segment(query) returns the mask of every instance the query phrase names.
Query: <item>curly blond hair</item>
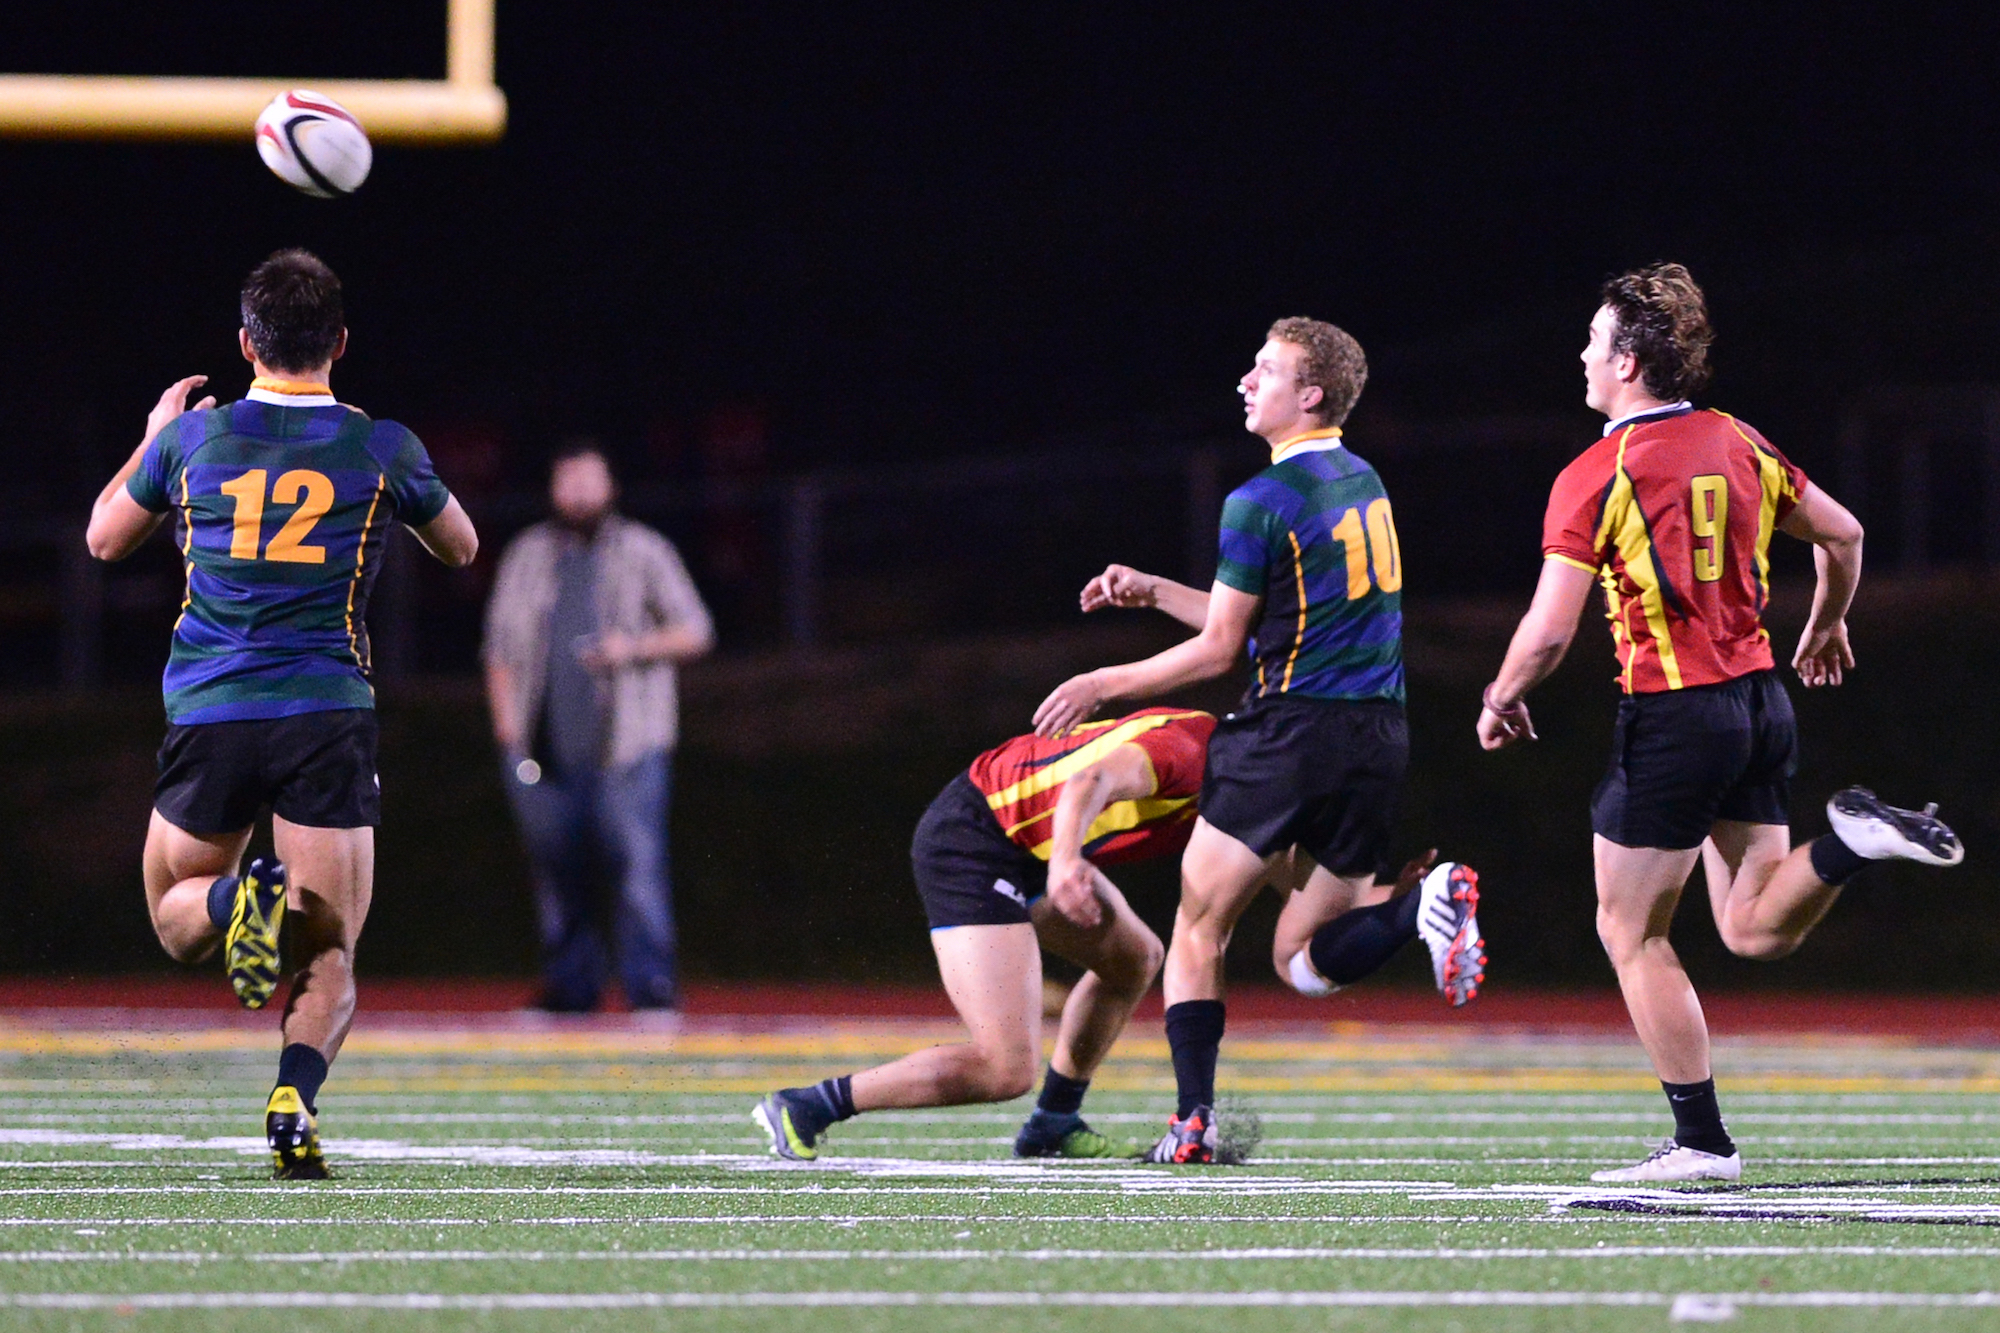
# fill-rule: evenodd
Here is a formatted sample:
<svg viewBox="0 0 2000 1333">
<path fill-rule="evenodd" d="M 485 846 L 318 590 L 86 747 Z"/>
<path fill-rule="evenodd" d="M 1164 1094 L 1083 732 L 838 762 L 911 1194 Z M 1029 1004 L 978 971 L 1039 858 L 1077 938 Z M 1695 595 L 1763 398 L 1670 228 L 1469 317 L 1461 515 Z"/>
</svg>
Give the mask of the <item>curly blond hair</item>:
<svg viewBox="0 0 2000 1333">
<path fill-rule="evenodd" d="M 1329 323 L 1305 317 L 1288 317 L 1274 322 L 1266 337 L 1298 347 L 1301 351 L 1300 384 L 1320 387 L 1323 397 L 1311 413 L 1326 426 L 1342 425 L 1365 387 L 1368 372 L 1365 356 L 1358 342 L 1345 331 Z"/>
<path fill-rule="evenodd" d="M 1611 345 L 1614 354 L 1631 353 L 1637 362 L 1646 392 L 1661 400 L 1686 399 L 1706 385 L 1711 375 L 1707 352 L 1715 337 L 1702 291 L 1683 264 L 1666 262 L 1634 269 L 1605 281 L 1601 291 L 1602 304 L 1611 309 L 1617 325 Z"/>
</svg>

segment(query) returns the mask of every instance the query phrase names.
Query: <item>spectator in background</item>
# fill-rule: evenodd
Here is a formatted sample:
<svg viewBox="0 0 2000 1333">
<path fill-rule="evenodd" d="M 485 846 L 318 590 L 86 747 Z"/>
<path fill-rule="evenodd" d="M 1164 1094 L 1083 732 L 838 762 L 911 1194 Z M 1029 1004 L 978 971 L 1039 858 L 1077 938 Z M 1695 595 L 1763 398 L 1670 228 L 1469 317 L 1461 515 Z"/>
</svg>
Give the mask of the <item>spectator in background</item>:
<svg viewBox="0 0 2000 1333">
<path fill-rule="evenodd" d="M 662 534 L 612 511 L 617 491 L 606 456 L 593 441 L 577 440 L 559 450 L 549 475 L 552 518 L 526 529 L 506 548 L 488 607 L 483 655 L 495 736 L 506 762 L 505 783 L 533 865 L 545 976 L 539 1006 L 557 1013 L 594 1009 L 609 969 L 608 949 L 593 920 L 592 865 L 600 866 L 618 887 L 612 935 L 628 999 L 635 1009 L 671 1009 L 678 1003 L 678 976 L 668 854 L 671 759 L 679 731 L 675 666 L 706 654 L 714 644 L 710 617 L 674 546 Z"/>
</svg>

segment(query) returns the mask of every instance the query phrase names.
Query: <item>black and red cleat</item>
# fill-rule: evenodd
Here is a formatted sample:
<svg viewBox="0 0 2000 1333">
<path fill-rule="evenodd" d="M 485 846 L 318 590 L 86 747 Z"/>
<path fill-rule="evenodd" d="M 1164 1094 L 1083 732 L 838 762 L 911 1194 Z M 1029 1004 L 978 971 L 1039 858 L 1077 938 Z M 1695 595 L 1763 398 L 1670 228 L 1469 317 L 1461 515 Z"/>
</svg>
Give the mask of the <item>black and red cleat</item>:
<svg viewBox="0 0 2000 1333">
<path fill-rule="evenodd" d="M 1152 1163 L 1193 1165 L 1211 1164 L 1216 1160 L 1217 1135 L 1214 1111 L 1208 1106 L 1197 1106 L 1185 1117 L 1170 1117 L 1168 1132 L 1146 1154 L 1144 1160 Z"/>
</svg>

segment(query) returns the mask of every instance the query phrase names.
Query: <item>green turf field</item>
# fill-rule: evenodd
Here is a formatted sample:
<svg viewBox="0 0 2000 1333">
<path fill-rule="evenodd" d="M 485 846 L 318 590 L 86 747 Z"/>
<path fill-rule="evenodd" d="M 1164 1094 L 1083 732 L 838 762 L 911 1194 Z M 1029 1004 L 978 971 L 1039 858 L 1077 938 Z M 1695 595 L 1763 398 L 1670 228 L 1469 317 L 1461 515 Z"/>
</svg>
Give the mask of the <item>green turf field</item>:
<svg viewBox="0 0 2000 1333">
<path fill-rule="evenodd" d="M 1558 1040 L 1454 1029 L 1330 1028 L 1233 1034 L 1221 1081 L 1261 1117 L 1264 1135 L 1251 1166 L 1198 1169 L 1013 1163 L 1004 1154 L 1025 1105 L 869 1116 L 834 1131 L 835 1160 L 801 1168 L 770 1159 L 746 1112 L 763 1089 L 854 1067 L 948 1034 L 946 1027 L 887 1023 L 680 1031 L 361 1029 L 322 1097 L 322 1131 L 340 1180 L 308 1185 L 269 1182 L 258 1131 L 275 1048 L 265 1032 L 96 1029 L 0 1020 L 0 1326 L 9 1329 L 926 1329 L 1582 1329 L 1663 1329 L 1705 1311 L 1747 1329 L 1994 1329 L 2000 1320 L 2000 1051 L 1863 1041 L 1727 1042 L 1718 1051 L 1729 1117 L 1751 1167 L 1746 1188 L 1663 1191 L 1589 1187 L 1590 1168 L 1633 1160 L 1669 1126 L 1634 1046 L 1621 1037 Z M 1086 1108 L 1101 1128 L 1150 1136 L 1172 1100 L 1157 1026 L 1126 1041 Z"/>
</svg>

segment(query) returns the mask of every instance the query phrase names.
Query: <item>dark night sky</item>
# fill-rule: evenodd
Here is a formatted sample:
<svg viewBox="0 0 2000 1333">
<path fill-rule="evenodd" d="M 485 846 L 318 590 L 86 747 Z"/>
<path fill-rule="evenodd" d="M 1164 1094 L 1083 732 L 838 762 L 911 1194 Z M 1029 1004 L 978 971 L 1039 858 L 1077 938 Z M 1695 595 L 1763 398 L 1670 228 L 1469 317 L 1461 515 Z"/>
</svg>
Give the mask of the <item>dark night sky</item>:
<svg viewBox="0 0 2000 1333">
<path fill-rule="evenodd" d="M 1574 358 L 1601 277 L 1632 262 L 1681 257 L 1708 284 L 1722 334 L 1716 395 L 1783 440 L 1826 424 L 1814 411 L 1869 382 L 2000 380 L 1994 247 L 2000 239 L 2000 11 L 1992 6 L 1559 6 L 1217 6 L 1207 15 L 1030 3 L 996 6 L 586 5 L 500 0 L 499 77 L 513 104 L 510 135 L 494 150 L 385 150 L 360 197 L 330 204 L 293 195 L 264 172 L 248 138 L 233 146 L 0 144 L 8 198 L 0 275 L 0 390 L 38 433 L 67 430 L 80 402 L 98 413 L 103 467 L 168 379 L 205 369 L 239 393 L 233 290 L 250 263 L 283 243 L 319 248 L 347 280 L 355 350 L 339 376 L 343 397 L 417 425 L 473 415 L 508 433 L 524 459 L 550 434 L 583 427 L 633 439 L 650 423 L 743 399 L 769 407 L 786 465 L 986 449 L 1146 421 L 1234 430 L 1233 384 L 1272 316 L 1308 312 L 1349 326 L 1377 364 L 1365 410 L 1409 417 L 1575 409 L 1582 385 Z M 23 70 L 433 76 L 442 70 L 442 4 L 356 0 L 335 7 L 77 0 L 9 15 L 5 64 Z"/>
</svg>

